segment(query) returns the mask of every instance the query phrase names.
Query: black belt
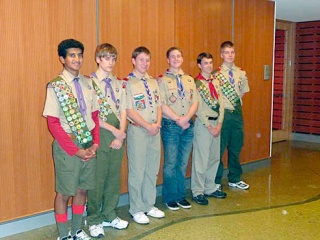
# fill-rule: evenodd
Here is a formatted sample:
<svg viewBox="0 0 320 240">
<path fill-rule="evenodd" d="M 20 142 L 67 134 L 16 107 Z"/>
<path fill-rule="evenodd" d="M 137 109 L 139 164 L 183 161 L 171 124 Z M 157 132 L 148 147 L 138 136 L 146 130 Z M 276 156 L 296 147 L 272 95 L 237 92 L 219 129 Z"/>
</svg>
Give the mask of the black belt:
<svg viewBox="0 0 320 240">
<path fill-rule="evenodd" d="M 217 120 L 219 118 L 217 117 L 208 117 L 208 120 Z"/>
</svg>

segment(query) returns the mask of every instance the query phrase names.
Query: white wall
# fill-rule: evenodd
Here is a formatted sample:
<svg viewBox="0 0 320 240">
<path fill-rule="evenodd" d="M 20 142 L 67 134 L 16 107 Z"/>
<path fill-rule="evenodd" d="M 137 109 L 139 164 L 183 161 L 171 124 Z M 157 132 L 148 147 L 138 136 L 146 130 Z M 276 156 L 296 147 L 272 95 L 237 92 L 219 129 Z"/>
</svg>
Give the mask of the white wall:
<svg viewBox="0 0 320 240">
<path fill-rule="evenodd" d="M 320 0 L 274 0 L 276 3 L 276 19 L 287 20 L 287 21 L 296 22 L 300 22 L 311 21 L 320 20 Z"/>
</svg>

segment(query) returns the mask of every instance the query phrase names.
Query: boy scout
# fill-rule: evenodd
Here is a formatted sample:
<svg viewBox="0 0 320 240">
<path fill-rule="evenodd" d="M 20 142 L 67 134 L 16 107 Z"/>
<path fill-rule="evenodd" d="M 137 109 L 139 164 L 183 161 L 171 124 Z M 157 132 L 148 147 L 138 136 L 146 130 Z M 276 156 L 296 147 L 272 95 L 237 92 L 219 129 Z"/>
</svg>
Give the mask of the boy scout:
<svg viewBox="0 0 320 240">
<path fill-rule="evenodd" d="M 127 133 L 127 147 L 129 172 L 128 181 L 128 186 L 130 201 L 130 207 L 129 211 L 132 216 L 134 221 L 140 224 L 146 224 L 150 222 L 148 216 L 156 218 L 161 218 L 165 216 L 164 212 L 154 207 L 156 196 L 156 182 L 160 164 L 160 131 L 162 114 L 159 95 L 159 89 L 156 80 L 147 74 L 150 64 L 150 51 L 144 47 L 137 47 L 132 54 L 132 61 L 134 68 L 133 72 L 129 74 L 126 87 L 127 99 L 127 115 L 130 122 Z"/>
<path fill-rule="evenodd" d="M 169 67 L 165 74 L 160 76 L 158 80 L 161 96 L 163 117 L 161 133 L 164 150 L 164 157 L 163 178 L 162 193 L 163 201 L 170 210 L 177 210 L 181 207 L 186 209 L 191 208 L 191 204 L 186 199 L 185 177 L 187 165 L 191 150 L 194 133 L 194 126 L 192 118 L 196 111 L 198 106 L 198 96 L 193 78 L 182 71 L 181 67 L 183 60 L 182 52 L 178 47 L 173 47 L 168 50 L 166 55 Z"/>
<path fill-rule="evenodd" d="M 105 43 L 97 46 L 95 53 L 95 59 L 98 65 L 98 69 L 90 76 L 93 80 L 93 84 L 99 100 L 100 110 L 99 116 L 100 124 L 100 134 L 101 144 L 97 154 L 95 178 L 95 189 L 88 191 L 88 220 L 90 235 L 93 237 L 104 237 L 104 232 L 103 227 L 110 226 L 117 229 L 124 229 L 128 227 L 128 222 L 123 220 L 116 215 L 115 209 L 118 204 L 120 193 L 120 172 L 123 155 L 124 146 L 123 142 L 126 137 L 125 128 L 126 130 L 126 117 L 125 90 L 123 87 L 123 81 L 118 80 L 112 73 L 114 67 L 117 59 L 117 50 L 111 44 Z"/>
<path fill-rule="evenodd" d="M 228 151 L 228 166 L 229 174 L 228 172 L 229 187 L 241 189 L 248 189 L 249 185 L 241 180 L 242 168 L 239 161 L 239 157 L 243 144 L 243 127 L 242 104 L 242 98 L 245 93 L 249 92 L 249 87 L 246 72 L 241 69 L 234 64 L 235 56 L 235 49 L 233 43 L 229 41 L 221 43 L 220 53 L 223 63 L 214 73 L 214 77 L 220 81 L 221 90 L 223 95 L 223 103 L 225 110 L 224 120 L 221 132 L 221 148 L 220 155 L 221 159 L 226 148 Z M 215 181 L 218 186 L 221 187 L 221 181 L 223 174 L 223 162 L 221 160 L 216 177 Z"/>
<path fill-rule="evenodd" d="M 82 223 L 82 218 L 85 206 L 87 190 L 94 188 L 94 180 L 95 160 L 96 152 L 100 143 L 99 134 L 99 118 L 98 120 L 99 107 L 94 89 L 90 79 L 80 74 L 79 71 L 82 65 L 84 48 L 83 44 L 73 39 L 68 39 L 61 42 L 58 47 L 59 60 L 63 65 L 63 70 L 59 76 L 50 82 L 47 86 L 47 95 L 43 114 L 47 119 L 48 127 L 54 138 L 53 147 L 53 155 L 55 166 L 56 188 L 56 194 L 54 206 L 55 216 L 59 232 L 58 240 L 73 239 L 92 239 L 81 229 Z M 72 213 L 71 230 L 69 233 L 67 223 L 68 219 L 67 212 L 67 205 L 70 197 L 72 197 Z"/>
<path fill-rule="evenodd" d="M 220 133 L 224 115 L 224 111 L 221 92 L 218 80 L 214 80 L 212 75 L 213 65 L 213 58 L 211 54 L 206 52 L 198 54 L 197 63 L 201 71 L 195 79 L 196 86 L 200 97 L 198 109 L 196 113 L 197 117 L 195 121 L 195 134 L 193 144 L 192 171 L 191 180 L 192 199 L 197 203 L 201 205 L 207 205 L 208 203 L 207 197 L 225 198 L 227 194 L 223 192 L 215 185 L 215 178 L 220 160 Z"/>
</svg>

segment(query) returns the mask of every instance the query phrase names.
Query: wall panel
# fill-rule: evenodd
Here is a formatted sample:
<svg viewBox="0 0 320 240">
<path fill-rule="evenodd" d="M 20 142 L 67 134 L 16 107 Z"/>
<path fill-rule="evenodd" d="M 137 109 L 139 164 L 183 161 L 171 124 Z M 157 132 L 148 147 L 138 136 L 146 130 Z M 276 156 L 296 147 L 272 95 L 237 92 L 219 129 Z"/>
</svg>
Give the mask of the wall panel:
<svg viewBox="0 0 320 240">
<path fill-rule="evenodd" d="M 168 48 L 174 44 L 174 1 L 170 0 L 133 0 L 129 1 L 109 0 L 99 0 L 99 43 L 108 42 L 114 45 L 118 50 L 118 63 L 116 66 L 115 73 L 122 78 L 127 76 L 132 70 L 131 55 L 133 50 L 139 46 L 146 46 L 151 52 L 151 65 L 149 70 L 149 74 L 156 77 L 163 72 L 167 65 L 165 57 L 165 53 Z"/>
<path fill-rule="evenodd" d="M 245 95 L 243 99 L 244 128 L 245 136 L 244 147 L 241 156 L 241 162 L 244 163 L 267 158 L 270 156 L 271 107 L 272 101 L 272 78 L 266 81 L 264 79 L 264 65 L 270 65 L 272 74 L 273 56 L 274 20 L 274 2 L 262 0 L 235 0 L 235 17 L 234 32 L 235 38 L 234 42 L 236 46 L 236 64 L 243 68 L 247 72 L 250 88 L 250 92 Z"/>
<path fill-rule="evenodd" d="M 293 116 L 293 132 L 308 134 L 320 135 L 320 21 L 314 21 L 310 22 L 302 22 L 296 24 L 296 37 L 294 81 Z"/>
<path fill-rule="evenodd" d="M 176 33 L 175 38 L 175 44 L 182 49 L 184 56 L 184 60 L 183 69 L 189 74 L 193 76 L 197 75 L 199 71 L 196 63 L 196 59 L 198 54 L 205 51 L 210 52 L 213 56 L 214 66 L 218 67 L 221 64 L 220 51 L 219 47 L 222 42 L 231 38 L 232 30 L 231 32 L 232 24 L 232 0 L 200 0 L 196 1 L 190 0 L 176 0 L 175 17 L 175 29 Z"/>
<path fill-rule="evenodd" d="M 57 46 L 60 41 L 66 38 L 75 38 L 83 42 L 86 48 L 85 55 L 93 55 L 93 48 L 95 44 L 95 1 L 87 0 L 81 1 L 73 0 L 67 1 L 59 0 L 39 1 L 41 0 L 17 1 L 1 0 L 0 17 L 0 28 L 2 32 L 0 50 L 1 54 L 0 63 L 1 76 L 0 81 L 1 85 L 0 92 L 1 99 L 0 106 L 3 112 L 0 122 L 1 140 L 1 155 L 0 182 L 2 188 L 0 196 L 0 222 L 44 211 L 53 208 L 54 186 L 53 164 L 50 145 L 53 139 L 47 129 L 46 120 L 42 116 L 45 97 L 46 83 L 56 76 L 62 68 L 58 60 L 57 51 Z M 85 62 L 84 72 L 94 66 L 92 62 Z"/>
</svg>

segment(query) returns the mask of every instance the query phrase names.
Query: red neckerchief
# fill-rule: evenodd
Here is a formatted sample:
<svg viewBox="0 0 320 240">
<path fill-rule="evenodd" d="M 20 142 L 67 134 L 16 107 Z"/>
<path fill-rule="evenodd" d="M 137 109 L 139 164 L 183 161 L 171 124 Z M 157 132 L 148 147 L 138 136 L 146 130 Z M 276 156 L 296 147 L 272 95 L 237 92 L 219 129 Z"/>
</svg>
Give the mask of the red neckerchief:
<svg viewBox="0 0 320 240">
<path fill-rule="evenodd" d="M 196 79 L 208 81 L 208 82 L 210 93 L 212 97 L 213 98 L 218 99 L 218 94 L 212 82 L 213 78 L 206 79 L 200 72 L 197 77 L 196 78 Z"/>
</svg>

